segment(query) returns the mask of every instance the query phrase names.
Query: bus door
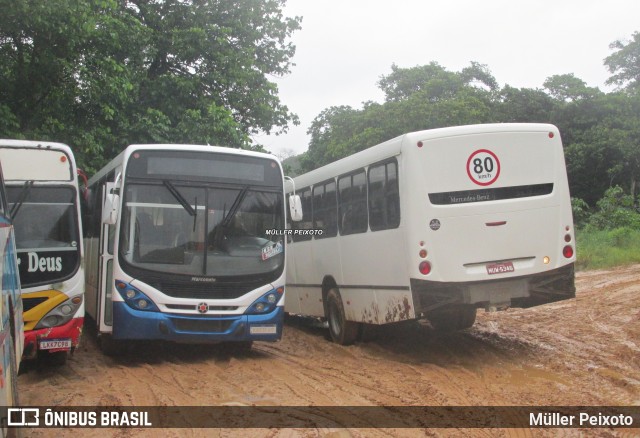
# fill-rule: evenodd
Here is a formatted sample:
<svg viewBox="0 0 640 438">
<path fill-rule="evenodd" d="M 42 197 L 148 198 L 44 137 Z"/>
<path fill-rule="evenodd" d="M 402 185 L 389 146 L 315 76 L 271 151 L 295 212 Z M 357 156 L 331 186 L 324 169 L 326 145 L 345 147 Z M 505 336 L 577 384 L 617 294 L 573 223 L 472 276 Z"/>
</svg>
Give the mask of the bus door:
<svg viewBox="0 0 640 438">
<path fill-rule="evenodd" d="M 116 183 L 106 181 L 104 190 L 102 190 L 102 199 L 103 211 L 100 238 L 100 264 L 98 284 L 98 311 L 99 319 L 98 324 L 99 332 L 112 332 L 113 318 L 112 293 L 114 285 L 113 281 L 113 268 L 115 232 L 115 216 L 109 217 L 112 209 L 113 199 L 109 195 L 116 191 Z"/>
</svg>

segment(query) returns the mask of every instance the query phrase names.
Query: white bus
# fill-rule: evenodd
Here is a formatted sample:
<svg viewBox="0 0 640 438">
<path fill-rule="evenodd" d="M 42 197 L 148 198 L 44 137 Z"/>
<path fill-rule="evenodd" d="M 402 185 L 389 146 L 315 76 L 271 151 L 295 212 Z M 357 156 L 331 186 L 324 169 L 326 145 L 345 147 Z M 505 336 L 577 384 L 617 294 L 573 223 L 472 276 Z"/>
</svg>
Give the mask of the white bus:
<svg viewBox="0 0 640 438">
<path fill-rule="evenodd" d="M 234 341 L 235 345 L 250 346 L 252 341 L 278 341 L 282 335 L 285 273 L 284 239 L 266 234 L 270 229 L 284 229 L 284 190 L 281 164 L 272 155 L 221 147 L 186 145 L 131 145 L 89 180 L 89 210 L 85 217 L 87 312 L 96 323 L 101 347 L 106 354 L 116 354 L 124 340 L 161 340 L 181 342 L 207 342 Z"/>
<path fill-rule="evenodd" d="M 46 141 L 0 140 L 0 157 L 3 167 L 11 216 L 14 222 L 19 270 L 24 308 L 25 338 L 24 359 L 32 359 L 39 355 L 58 365 L 65 363 L 69 354 L 77 348 L 80 342 L 84 318 L 84 272 L 82 264 L 83 253 L 79 195 L 76 165 L 72 151 L 67 145 Z"/>
<path fill-rule="evenodd" d="M 292 224 L 292 241 L 287 252 L 288 265 L 286 307 L 288 313 L 327 318 L 333 341 L 344 344 L 355 341 L 363 324 L 383 324 L 426 317 L 435 329 L 454 330 L 467 328 L 474 324 L 477 307 L 489 310 L 533 306 L 574 297 L 574 230 L 562 143 L 557 128 L 546 124 L 493 124 L 445 128 L 408 133 L 295 178 L 295 187 L 302 200 L 303 221 Z"/>
</svg>

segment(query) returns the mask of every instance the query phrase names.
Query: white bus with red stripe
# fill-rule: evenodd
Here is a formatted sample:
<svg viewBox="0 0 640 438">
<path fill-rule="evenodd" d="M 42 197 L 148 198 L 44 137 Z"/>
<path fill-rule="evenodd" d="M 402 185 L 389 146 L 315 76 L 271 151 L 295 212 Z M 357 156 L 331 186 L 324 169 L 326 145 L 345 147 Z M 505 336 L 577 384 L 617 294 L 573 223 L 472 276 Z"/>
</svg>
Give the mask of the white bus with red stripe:
<svg viewBox="0 0 640 438">
<path fill-rule="evenodd" d="M 9 204 L 14 222 L 18 262 L 24 308 L 25 335 L 24 358 L 29 359 L 44 356 L 56 364 L 63 364 L 80 343 L 84 317 L 84 270 L 82 265 L 83 251 L 80 211 L 80 198 L 75 160 L 71 148 L 64 144 L 46 141 L 0 140 L 0 157 L 3 167 Z"/>
<path fill-rule="evenodd" d="M 468 328 L 475 322 L 476 309 L 498 310 L 514 307 L 529 307 L 574 297 L 575 242 L 568 184 L 562 144 L 557 127 L 546 124 L 489 124 L 446 128 L 409 133 L 367 149 L 296 178 L 295 187 L 302 200 L 303 220 L 292 224 L 292 241 L 287 254 L 288 263 L 286 312 L 328 318 L 332 338 L 341 344 L 355 341 L 363 324 L 386 324 L 405 320 L 427 318 L 436 329 L 451 330 Z"/>
</svg>

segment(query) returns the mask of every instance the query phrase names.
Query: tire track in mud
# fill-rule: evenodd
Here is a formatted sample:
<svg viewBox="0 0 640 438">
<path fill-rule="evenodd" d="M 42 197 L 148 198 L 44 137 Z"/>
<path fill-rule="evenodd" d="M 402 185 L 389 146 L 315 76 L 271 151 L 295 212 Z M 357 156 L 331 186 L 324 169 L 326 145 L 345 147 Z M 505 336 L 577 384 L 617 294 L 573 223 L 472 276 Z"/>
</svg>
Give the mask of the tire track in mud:
<svg viewBox="0 0 640 438">
<path fill-rule="evenodd" d="M 364 393 L 355 398 L 351 389 L 355 386 L 367 393 L 376 392 L 375 383 L 369 376 L 356 369 L 354 365 L 358 360 L 349 350 L 339 346 L 326 343 L 327 347 L 305 356 L 289 353 L 289 348 L 283 349 L 280 344 L 268 345 L 268 354 L 285 363 L 287 366 L 268 370 L 271 376 L 284 382 L 299 399 L 295 404 L 334 405 L 344 400 L 348 404 L 365 404 L 371 397 Z M 290 334 L 297 338 L 307 336 L 294 327 L 288 328 Z"/>
<path fill-rule="evenodd" d="M 19 377 L 22 403 L 33 406 L 60 405 L 266 405 L 302 406 L 307 405 L 343 406 L 360 405 L 394 406 L 465 405 L 591 405 L 640 404 L 640 265 L 608 271 L 580 273 L 577 278 L 578 299 L 527 309 L 516 309 L 495 313 L 479 311 L 476 325 L 468 331 L 449 335 L 437 334 L 422 323 L 400 324 L 380 329 L 373 340 L 346 347 L 327 342 L 327 331 L 314 322 L 295 318 L 288 320 L 283 340 L 276 344 L 256 343 L 251 351 L 228 351 L 218 346 L 155 344 L 143 345 L 116 358 L 105 357 L 100 353 L 94 334 L 87 330 L 81 346 L 65 367 L 49 368 L 31 365 Z M 140 431 L 126 429 L 108 431 L 110 436 L 134 437 L 143 436 L 240 436 L 273 437 L 324 436 L 332 438 L 370 436 L 502 436 L 507 437 L 550 436 L 624 436 L 626 431 L 609 430 L 521 429 L 345 429 L 207 430 L 193 429 Z M 57 431 L 37 430 L 25 436 L 77 436 L 77 430 L 66 429 Z M 104 436 L 104 430 L 87 431 L 89 436 Z"/>
</svg>

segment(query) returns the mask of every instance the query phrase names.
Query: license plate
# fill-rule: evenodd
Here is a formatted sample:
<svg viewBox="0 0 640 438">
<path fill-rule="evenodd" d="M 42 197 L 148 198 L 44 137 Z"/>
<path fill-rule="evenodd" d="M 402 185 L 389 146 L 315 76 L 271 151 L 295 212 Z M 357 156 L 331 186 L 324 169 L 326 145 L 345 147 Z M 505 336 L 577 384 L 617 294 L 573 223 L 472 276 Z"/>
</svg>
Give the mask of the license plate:
<svg viewBox="0 0 640 438">
<path fill-rule="evenodd" d="M 505 273 L 514 272 L 515 270 L 512 262 L 505 262 L 492 264 L 486 266 L 487 272 L 490 275 L 501 274 Z"/>
<path fill-rule="evenodd" d="M 276 325 L 261 325 L 259 326 L 253 325 L 251 326 L 250 327 L 250 334 L 275 334 L 277 333 L 277 329 Z"/>
<path fill-rule="evenodd" d="M 62 349 L 69 349 L 72 347 L 72 343 L 71 339 L 51 339 L 47 340 L 41 340 L 39 343 L 39 347 L 41 350 Z"/>
</svg>

